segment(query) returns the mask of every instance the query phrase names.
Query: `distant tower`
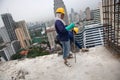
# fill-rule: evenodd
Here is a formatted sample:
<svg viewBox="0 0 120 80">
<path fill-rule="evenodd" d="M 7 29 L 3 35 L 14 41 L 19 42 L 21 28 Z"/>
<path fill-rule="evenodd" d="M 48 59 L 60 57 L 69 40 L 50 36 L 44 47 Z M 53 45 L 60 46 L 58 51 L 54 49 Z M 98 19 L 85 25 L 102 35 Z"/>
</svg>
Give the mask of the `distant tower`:
<svg viewBox="0 0 120 80">
<path fill-rule="evenodd" d="M 0 30 L 0 35 L 1 35 L 3 40 L 5 43 L 10 42 L 10 40 L 9 36 L 5 27 L 1 27 Z"/>
<path fill-rule="evenodd" d="M 91 18 L 91 12 L 89 7 L 87 7 L 85 12 L 86 14 L 86 20 L 90 20 Z"/>
<path fill-rule="evenodd" d="M 6 13 L 1 15 L 3 22 L 5 26 L 10 39 L 12 41 L 17 39 L 15 32 L 15 24 L 13 23 L 15 23 L 11 15 L 12 14 Z"/>
<path fill-rule="evenodd" d="M 73 8 L 71 8 L 71 22 L 74 22 L 75 20 L 75 13 Z"/>
<path fill-rule="evenodd" d="M 83 20 L 84 18 L 83 14 L 84 14 L 82 10 L 80 10 L 80 20 Z"/>
<path fill-rule="evenodd" d="M 17 37 L 20 42 L 22 48 L 26 48 L 30 46 L 31 38 L 28 31 L 27 26 L 25 21 L 18 21 L 20 22 L 16 22 L 16 27 L 17 27 L 15 31 Z"/>
<path fill-rule="evenodd" d="M 56 9 L 60 7 L 64 8 L 65 10 L 65 15 L 64 20 L 68 26 L 68 24 L 69 24 L 67 12 L 66 8 L 63 1 L 61 0 L 54 0 L 54 12 L 55 14 Z"/>
<path fill-rule="evenodd" d="M 96 10 L 91 10 L 92 16 L 93 18 L 91 19 L 93 19 L 95 24 L 100 24 L 101 23 L 100 10 L 101 9 L 94 9 Z"/>
<path fill-rule="evenodd" d="M 100 16 L 101 24 L 103 24 L 103 11 L 102 6 L 102 2 L 100 2 L 99 5 L 100 12 Z"/>
</svg>

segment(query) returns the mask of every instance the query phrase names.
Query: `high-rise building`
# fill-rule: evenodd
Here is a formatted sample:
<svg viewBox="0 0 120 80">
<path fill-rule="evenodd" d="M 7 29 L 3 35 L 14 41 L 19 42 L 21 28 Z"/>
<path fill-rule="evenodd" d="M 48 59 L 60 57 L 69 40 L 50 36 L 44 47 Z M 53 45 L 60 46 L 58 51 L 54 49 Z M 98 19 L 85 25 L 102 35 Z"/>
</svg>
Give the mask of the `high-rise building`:
<svg viewBox="0 0 120 80">
<path fill-rule="evenodd" d="M 86 15 L 86 20 L 91 20 L 91 11 L 89 7 L 87 7 L 85 11 Z"/>
<path fill-rule="evenodd" d="M 21 47 L 19 41 L 15 40 L 10 43 L 7 43 L 2 46 L 4 46 L 0 51 L 0 56 L 6 61 L 10 60 L 12 55 L 15 54 L 16 54 L 16 53 Z"/>
<path fill-rule="evenodd" d="M 73 8 L 71 8 L 71 16 L 70 19 L 71 17 L 70 21 L 72 22 L 75 22 L 75 13 Z"/>
<path fill-rule="evenodd" d="M 70 12 L 69 17 L 69 21 L 72 22 L 72 16 Z"/>
<path fill-rule="evenodd" d="M 17 53 L 18 50 L 21 49 L 20 41 L 16 40 L 15 40 L 11 42 L 11 46 L 14 53 L 14 54 Z"/>
<path fill-rule="evenodd" d="M 79 13 L 80 17 L 80 21 L 82 21 L 84 19 L 83 12 L 84 11 L 80 10 L 80 15 Z"/>
<path fill-rule="evenodd" d="M 80 20 L 80 16 L 76 11 L 75 14 L 75 21 L 73 21 L 78 23 Z"/>
<path fill-rule="evenodd" d="M 70 22 L 76 22 L 74 23 L 79 22 L 80 18 L 80 16 L 77 12 L 76 13 L 72 7 L 71 9 L 71 13 L 69 14 Z"/>
<path fill-rule="evenodd" d="M 102 6 L 102 2 L 100 2 L 99 5 L 100 12 L 100 16 L 101 24 L 103 24 L 103 11 Z"/>
<path fill-rule="evenodd" d="M 0 34 L 2 38 L 5 43 L 10 42 L 10 40 L 9 36 L 5 27 L 1 27 L 0 30 Z"/>
<path fill-rule="evenodd" d="M 26 48 L 30 46 L 31 38 L 28 31 L 25 21 L 18 21 L 20 22 L 16 22 L 16 27 L 17 27 L 15 31 L 17 37 L 20 42 L 22 48 Z"/>
<path fill-rule="evenodd" d="M 64 20 L 68 26 L 68 24 L 69 24 L 67 12 L 66 8 L 63 1 L 61 0 L 54 0 L 54 12 L 55 14 L 56 9 L 60 7 L 64 8 L 65 10 L 65 15 Z"/>
<path fill-rule="evenodd" d="M 0 50 L 0 55 L 3 63 L 4 60 L 4 62 L 9 60 L 9 58 L 10 58 L 8 54 L 7 56 L 4 50 Z"/>
<path fill-rule="evenodd" d="M 3 22 L 5 26 L 10 39 L 12 41 L 17 39 L 15 32 L 15 28 L 16 28 L 14 23 L 15 23 L 13 19 L 11 14 L 10 13 L 6 13 L 1 15 Z"/>
<path fill-rule="evenodd" d="M 5 47 L 1 50 L 0 51 L 0 56 L 4 58 L 6 62 L 7 61 L 11 59 L 10 58 L 14 53 L 13 48 L 12 50 L 11 44 L 7 43 L 9 44 L 4 45 L 7 47 Z"/>
<path fill-rule="evenodd" d="M 1 35 L 0 36 L 0 44 L 2 44 L 4 42 Z"/>
<path fill-rule="evenodd" d="M 93 9 L 95 10 L 91 10 L 92 16 L 92 18 L 94 22 L 94 24 L 100 24 L 101 22 L 100 18 L 101 20 L 100 15 L 100 9 Z"/>
</svg>

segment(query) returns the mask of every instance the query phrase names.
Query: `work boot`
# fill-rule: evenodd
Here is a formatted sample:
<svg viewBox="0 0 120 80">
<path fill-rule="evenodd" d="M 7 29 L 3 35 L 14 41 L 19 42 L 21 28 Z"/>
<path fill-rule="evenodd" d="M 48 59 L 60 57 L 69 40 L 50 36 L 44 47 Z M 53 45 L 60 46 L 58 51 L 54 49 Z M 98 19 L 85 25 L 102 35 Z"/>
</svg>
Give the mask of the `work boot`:
<svg viewBox="0 0 120 80">
<path fill-rule="evenodd" d="M 68 59 L 73 58 L 73 53 L 71 51 L 68 57 Z"/>
<path fill-rule="evenodd" d="M 86 48 L 82 48 L 81 51 L 84 52 L 88 52 L 90 50 Z"/>
</svg>

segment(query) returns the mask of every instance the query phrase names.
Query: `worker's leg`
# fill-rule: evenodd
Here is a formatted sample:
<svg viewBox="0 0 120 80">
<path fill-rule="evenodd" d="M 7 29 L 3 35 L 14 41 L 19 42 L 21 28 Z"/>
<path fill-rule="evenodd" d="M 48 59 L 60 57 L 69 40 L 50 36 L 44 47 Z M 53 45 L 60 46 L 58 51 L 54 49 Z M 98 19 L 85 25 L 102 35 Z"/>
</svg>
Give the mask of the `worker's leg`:
<svg viewBox="0 0 120 80">
<path fill-rule="evenodd" d="M 82 46 L 78 43 L 77 42 L 77 41 L 74 42 L 74 35 L 70 35 L 69 33 L 70 37 L 70 41 L 72 42 L 75 43 L 76 46 L 84 52 L 90 51 L 86 48 L 82 48 Z"/>
<path fill-rule="evenodd" d="M 75 45 L 80 49 L 82 49 L 81 45 L 76 41 L 75 40 Z"/>
<path fill-rule="evenodd" d="M 86 48 L 82 48 L 82 46 L 78 43 L 76 42 L 78 41 L 75 41 L 75 45 L 80 49 L 81 49 L 82 52 L 86 52 L 90 50 Z"/>
<path fill-rule="evenodd" d="M 82 48 L 80 44 L 78 43 L 77 42 L 77 41 L 74 42 L 74 35 L 72 33 L 71 36 L 69 32 L 70 40 L 70 42 L 73 43 L 75 43 L 76 46 L 81 49 Z"/>
<path fill-rule="evenodd" d="M 62 41 L 61 44 L 62 42 L 63 50 L 63 58 L 65 61 L 66 63 L 67 61 L 67 59 L 69 55 L 70 47 L 70 41 Z"/>
</svg>

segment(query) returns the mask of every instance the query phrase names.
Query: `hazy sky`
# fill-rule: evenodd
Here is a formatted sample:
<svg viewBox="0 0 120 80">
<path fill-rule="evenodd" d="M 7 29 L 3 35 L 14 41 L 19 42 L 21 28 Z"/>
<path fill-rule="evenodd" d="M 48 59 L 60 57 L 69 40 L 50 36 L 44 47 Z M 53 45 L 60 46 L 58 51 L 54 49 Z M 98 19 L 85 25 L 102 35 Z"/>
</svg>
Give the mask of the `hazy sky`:
<svg viewBox="0 0 120 80">
<path fill-rule="evenodd" d="M 53 1 L 55 0 L 0 0 L 0 14 L 7 13 L 11 13 L 13 17 L 13 18 L 15 21 L 24 20 L 27 22 L 32 21 L 30 22 L 35 21 L 43 21 L 54 18 L 53 3 L 54 5 Z M 100 0 L 63 0 L 66 6 L 68 13 L 69 13 L 72 7 L 75 11 L 79 12 L 81 10 L 85 10 L 85 8 L 89 6 L 92 9 L 96 8 L 98 6 L 98 2 L 102 1 Z M 0 27 L 3 26 L 3 21 L 2 23 L 1 15 L 0 17 Z"/>
</svg>

